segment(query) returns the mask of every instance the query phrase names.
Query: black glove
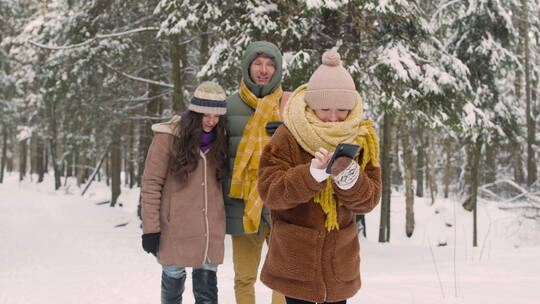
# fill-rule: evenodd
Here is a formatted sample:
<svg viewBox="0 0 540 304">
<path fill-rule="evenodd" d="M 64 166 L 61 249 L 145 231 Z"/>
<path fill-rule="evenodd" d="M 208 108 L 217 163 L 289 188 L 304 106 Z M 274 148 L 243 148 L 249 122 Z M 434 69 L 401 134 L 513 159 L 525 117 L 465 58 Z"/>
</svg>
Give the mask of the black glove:
<svg viewBox="0 0 540 304">
<path fill-rule="evenodd" d="M 148 253 L 152 253 L 155 257 L 159 249 L 160 236 L 161 232 L 156 232 L 158 233 L 154 233 L 144 234 L 142 236 L 142 246 L 144 250 Z"/>
<path fill-rule="evenodd" d="M 271 136 L 275 133 L 276 129 L 283 123 L 280 121 L 270 121 L 272 122 L 268 122 L 265 127 L 266 128 L 266 132 Z"/>
</svg>

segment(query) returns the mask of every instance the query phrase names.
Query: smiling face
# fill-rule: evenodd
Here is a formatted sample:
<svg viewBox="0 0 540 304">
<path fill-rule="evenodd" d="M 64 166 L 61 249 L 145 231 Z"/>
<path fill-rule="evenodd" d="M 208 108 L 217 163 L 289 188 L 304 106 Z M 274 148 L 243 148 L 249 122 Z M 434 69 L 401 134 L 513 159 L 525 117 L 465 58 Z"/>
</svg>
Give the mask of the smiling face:
<svg viewBox="0 0 540 304">
<path fill-rule="evenodd" d="M 315 109 L 314 111 L 318 118 L 320 119 L 324 122 L 337 122 L 344 121 L 347 117 L 350 111 L 351 110 L 341 109 Z"/>
<path fill-rule="evenodd" d="M 257 84 L 262 85 L 268 84 L 271 80 L 274 73 L 276 69 L 274 61 L 269 57 L 265 55 L 261 54 L 256 57 L 251 63 L 249 69 L 249 73 L 252 80 L 254 82 Z"/>
<path fill-rule="evenodd" d="M 219 121 L 220 115 L 210 114 L 204 114 L 203 118 L 202 119 L 202 128 L 204 132 L 208 132 L 207 133 L 212 131 Z"/>
</svg>

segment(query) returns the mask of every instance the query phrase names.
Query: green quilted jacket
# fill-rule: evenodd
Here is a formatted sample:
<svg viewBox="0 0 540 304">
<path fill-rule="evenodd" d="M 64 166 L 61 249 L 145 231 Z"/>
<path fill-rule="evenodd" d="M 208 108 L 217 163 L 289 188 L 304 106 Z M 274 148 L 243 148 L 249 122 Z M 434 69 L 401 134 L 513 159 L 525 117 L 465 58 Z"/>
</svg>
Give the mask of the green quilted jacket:
<svg viewBox="0 0 540 304">
<path fill-rule="evenodd" d="M 228 196 L 231 182 L 231 177 L 237 150 L 240 141 L 245 127 L 254 110 L 245 103 L 237 92 L 227 98 L 227 117 L 229 133 L 230 170 L 223 186 L 226 215 L 226 233 L 233 235 L 240 235 L 244 234 L 243 223 L 244 201 L 240 199 L 235 199 Z M 281 84 L 282 72 L 282 60 L 281 53 L 275 45 L 269 42 L 263 41 L 258 41 L 250 44 L 247 49 L 242 60 L 242 74 L 247 86 L 256 96 L 261 97 L 266 96 Z M 254 84 L 249 75 L 249 64 L 260 54 L 264 54 L 273 59 L 275 63 L 276 69 L 270 83 L 263 85 Z M 269 224 L 269 213 L 265 206 L 263 209 L 263 217 Z M 262 225 L 264 220 L 260 220 Z M 258 230 L 261 231 L 261 225 Z"/>
</svg>

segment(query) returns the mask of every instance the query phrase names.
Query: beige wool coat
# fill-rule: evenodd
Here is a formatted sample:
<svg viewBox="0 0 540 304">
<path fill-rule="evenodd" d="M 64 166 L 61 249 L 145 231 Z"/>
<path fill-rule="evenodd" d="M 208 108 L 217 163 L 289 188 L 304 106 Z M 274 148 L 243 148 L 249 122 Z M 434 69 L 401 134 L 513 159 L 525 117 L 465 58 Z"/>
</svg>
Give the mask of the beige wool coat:
<svg viewBox="0 0 540 304">
<path fill-rule="evenodd" d="M 225 214 L 221 184 L 217 181 L 215 165 L 206 158 L 205 153 L 200 152 L 200 158 L 195 171 L 190 174 L 186 183 L 180 183 L 177 176 L 171 173 L 169 166 L 172 155 L 174 133 L 172 127 L 173 120 L 169 123 L 153 125 L 154 136 L 146 158 L 145 167 L 142 179 L 142 206 L 143 234 L 161 232 L 159 251 L 157 255 L 159 263 L 165 266 L 172 265 L 176 266 L 193 267 L 201 266 L 206 262 L 213 264 L 222 264 L 224 254 Z"/>
<path fill-rule="evenodd" d="M 325 187 L 325 182 L 319 183 L 311 176 L 309 169 L 312 157 L 309 153 L 302 149 L 286 126 L 282 125 L 277 130 L 263 152 L 260 162 L 258 188 L 265 205 L 270 209 L 272 225 L 268 252 L 261 274 L 261 281 L 269 287 L 289 297 L 318 303 L 342 301 L 353 296 L 360 289 L 360 248 L 355 221 L 355 214 L 364 214 L 370 212 L 379 201 L 381 185 L 381 169 L 369 163 L 361 173 L 356 183 L 351 189 L 343 190 L 334 185 L 334 194 L 343 204 L 337 211 L 337 218 L 340 229 L 328 232 L 324 226 L 325 216 L 319 204 L 313 202 L 313 198 Z"/>
</svg>

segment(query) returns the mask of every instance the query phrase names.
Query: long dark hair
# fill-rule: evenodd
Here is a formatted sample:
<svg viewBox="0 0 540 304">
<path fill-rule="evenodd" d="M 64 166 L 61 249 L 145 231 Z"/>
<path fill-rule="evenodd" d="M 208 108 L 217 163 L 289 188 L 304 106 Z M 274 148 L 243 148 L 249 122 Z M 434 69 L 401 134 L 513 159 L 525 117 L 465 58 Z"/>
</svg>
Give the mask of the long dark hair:
<svg viewBox="0 0 540 304">
<path fill-rule="evenodd" d="M 172 172 L 178 176 L 183 184 L 189 178 L 189 174 L 195 170 L 199 161 L 200 155 L 200 139 L 202 132 L 202 121 L 204 114 L 191 111 L 187 111 L 181 114 L 181 119 L 175 127 L 177 134 L 174 138 L 173 145 L 173 157 L 171 167 Z M 222 182 L 226 175 L 228 168 L 228 143 L 226 127 L 226 116 L 222 115 L 213 130 L 215 137 L 211 147 L 206 155 L 207 159 L 216 166 L 216 177 L 218 182 Z"/>
</svg>

